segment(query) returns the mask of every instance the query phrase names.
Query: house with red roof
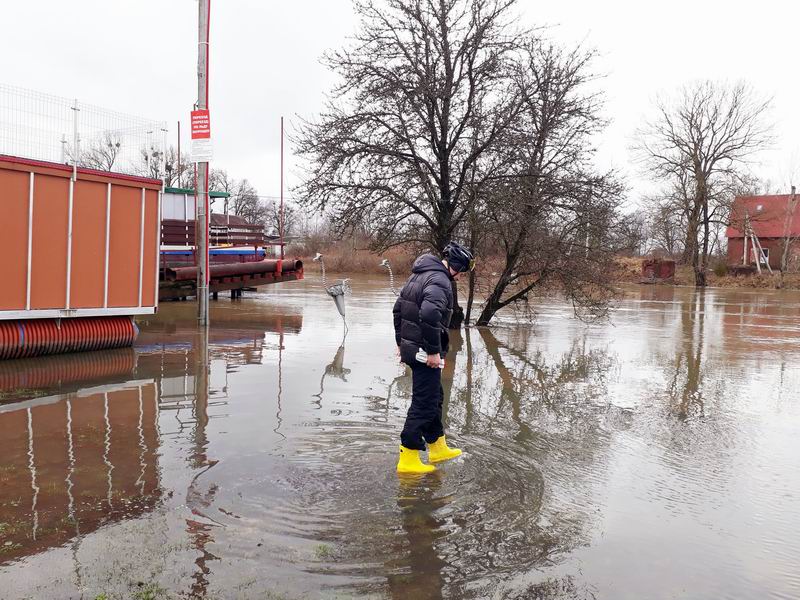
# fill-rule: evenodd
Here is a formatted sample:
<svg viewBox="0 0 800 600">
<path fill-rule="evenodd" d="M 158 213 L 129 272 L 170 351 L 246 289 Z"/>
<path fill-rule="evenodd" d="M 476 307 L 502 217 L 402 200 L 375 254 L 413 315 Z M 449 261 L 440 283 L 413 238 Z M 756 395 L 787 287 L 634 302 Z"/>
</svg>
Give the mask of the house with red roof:
<svg viewBox="0 0 800 600">
<path fill-rule="evenodd" d="M 732 208 L 730 223 L 726 231 L 729 265 L 755 265 L 758 255 L 757 245 L 753 244 L 753 233 L 763 252 L 761 265 L 768 263 L 773 270 L 780 270 L 784 245 L 784 241 L 788 239 L 790 244 L 788 266 L 788 270 L 796 270 L 800 263 L 800 211 L 798 207 L 800 196 L 786 195 L 741 196 L 736 198 Z"/>
</svg>

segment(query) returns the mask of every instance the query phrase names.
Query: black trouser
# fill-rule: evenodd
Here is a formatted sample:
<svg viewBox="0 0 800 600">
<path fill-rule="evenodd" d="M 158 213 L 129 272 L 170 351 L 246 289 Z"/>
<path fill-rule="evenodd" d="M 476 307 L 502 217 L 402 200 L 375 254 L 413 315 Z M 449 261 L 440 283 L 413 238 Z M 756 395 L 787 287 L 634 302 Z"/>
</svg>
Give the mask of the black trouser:
<svg viewBox="0 0 800 600">
<path fill-rule="evenodd" d="M 442 408 L 444 395 L 441 383 L 441 369 L 429 367 L 422 363 L 417 363 L 411 366 L 412 374 L 412 398 L 401 437 L 401 444 L 408 449 L 426 450 L 425 442 L 432 443 L 444 434 L 442 419 Z"/>
</svg>

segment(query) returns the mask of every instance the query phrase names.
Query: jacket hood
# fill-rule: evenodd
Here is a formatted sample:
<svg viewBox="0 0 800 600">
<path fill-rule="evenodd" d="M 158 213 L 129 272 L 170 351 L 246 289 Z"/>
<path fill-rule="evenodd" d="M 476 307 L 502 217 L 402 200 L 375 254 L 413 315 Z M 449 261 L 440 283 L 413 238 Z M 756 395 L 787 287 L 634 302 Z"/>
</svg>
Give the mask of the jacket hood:
<svg viewBox="0 0 800 600">
<path fill-rule="evenodd" d="M 430 271 L 440 271 L 445 274 L 450 278 L 451 276 L 447 267 L 446 268 L 441 259 L 431 254 L 424 254 L 417 258 L 413 265 L 412 270 L 413 273 L 420 273 Z"/>
</svg>

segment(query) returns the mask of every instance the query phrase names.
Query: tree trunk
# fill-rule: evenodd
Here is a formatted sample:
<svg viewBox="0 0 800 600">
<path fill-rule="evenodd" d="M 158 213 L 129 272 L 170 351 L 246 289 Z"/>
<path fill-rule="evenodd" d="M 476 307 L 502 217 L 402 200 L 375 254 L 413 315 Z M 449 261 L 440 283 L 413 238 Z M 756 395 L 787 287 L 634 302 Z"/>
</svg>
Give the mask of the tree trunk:
<svg viewBox="0 0 800 600">
<path fill-rule="evenodd" d="M 693 263 L 693 256 L 696 245 L 697 232 L 696 223 L 694 224 L 690 221 L 688 225 L 686 238 L 685 240 L 683 252 L 680 259 L 680 263 L 686 265 Z"/>
<path fill-rule="evenodd" d="M 699 257 L 699 272 L 696 271 L 696 287 L 705 287 L 707 284 L 707 275 L 710 233 L 710 226 L 708 212 L 708 199 L 704 193 L 702 202 L 703 218 L 703 237 L 702 250 Z"/>
<path fill-rule="evenodd" d="M 476 323 L 477 326 L 487 326 L 493 317 L 504 305 L 501 301 L 502 295 L 507 286 L 506 280 L 507 273 L 503 272 L 500 279 L 484 305 L 483 309 Z"/>
<path fill-rule="evenodd" d="M 495 299 L 493 294 L 487 301 L 476 323 L 477 326 L 487 326 L 493 317 L 503 306 Z"/>
<path fill-rule="evenodd" d="M 469 271 L 468 288 L 468 294 L 467 307 L 465 321 L 465 325 L 469 325 L 471 320 L 471 316 L 474 300 L 476 279 L 474 271 Z M 478 239 L 478 235 L 475 211 L 474 204 L 471 210 L 469 219 L 470 227 L 470 250 L 475 253 Z"/>
<path fill-rule="evenodd" d="M 695 286 L 701 288 L 706 287 L 706 275 L 705 271 L 702 267 L 700 260 L 700 251 L 699 244 L 695 241 L 692 251 L 692 264 L 695 277 Z"/>
<path fill-rule="evenodd" d="M 465 319 L 465 325 L 469 325 L 471 318 L 472 309 L 474 301 L 475 285 L 475 275 L 472 271 L 469 273 L 468 288 L 468 294 L 467 307 Z"/>
</svg>

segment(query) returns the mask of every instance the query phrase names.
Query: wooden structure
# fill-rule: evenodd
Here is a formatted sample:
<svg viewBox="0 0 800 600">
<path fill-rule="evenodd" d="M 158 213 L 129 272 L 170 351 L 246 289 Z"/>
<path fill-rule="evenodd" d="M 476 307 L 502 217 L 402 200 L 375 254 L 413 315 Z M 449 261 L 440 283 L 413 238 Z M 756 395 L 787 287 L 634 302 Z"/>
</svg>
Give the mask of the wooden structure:
<svg viewBox="0 0 800 600">
<path fill-rule="evenodd" d="M 654 258 L 646 258 L 642 260 L 641 283 L 657 283 L 672 282 L 674 279 L 676 266 L 674 260 Z"/>
<path fill-rule="evenodd" d="M 788 269 L 795 270 L 800 262 L 800 213 L 797 207 L 799 198 L 792 194 L 784 195 L 742 196 L 735 199 L 728 228 L 726 232 L 728 246 L 727 259 L 729 266 L 743 266 L 738 271 L 744 274 L 753 270 L 760 273 L 762 269 L 770 272 L 781 269 L 785 249 Z"/>
</svg>

